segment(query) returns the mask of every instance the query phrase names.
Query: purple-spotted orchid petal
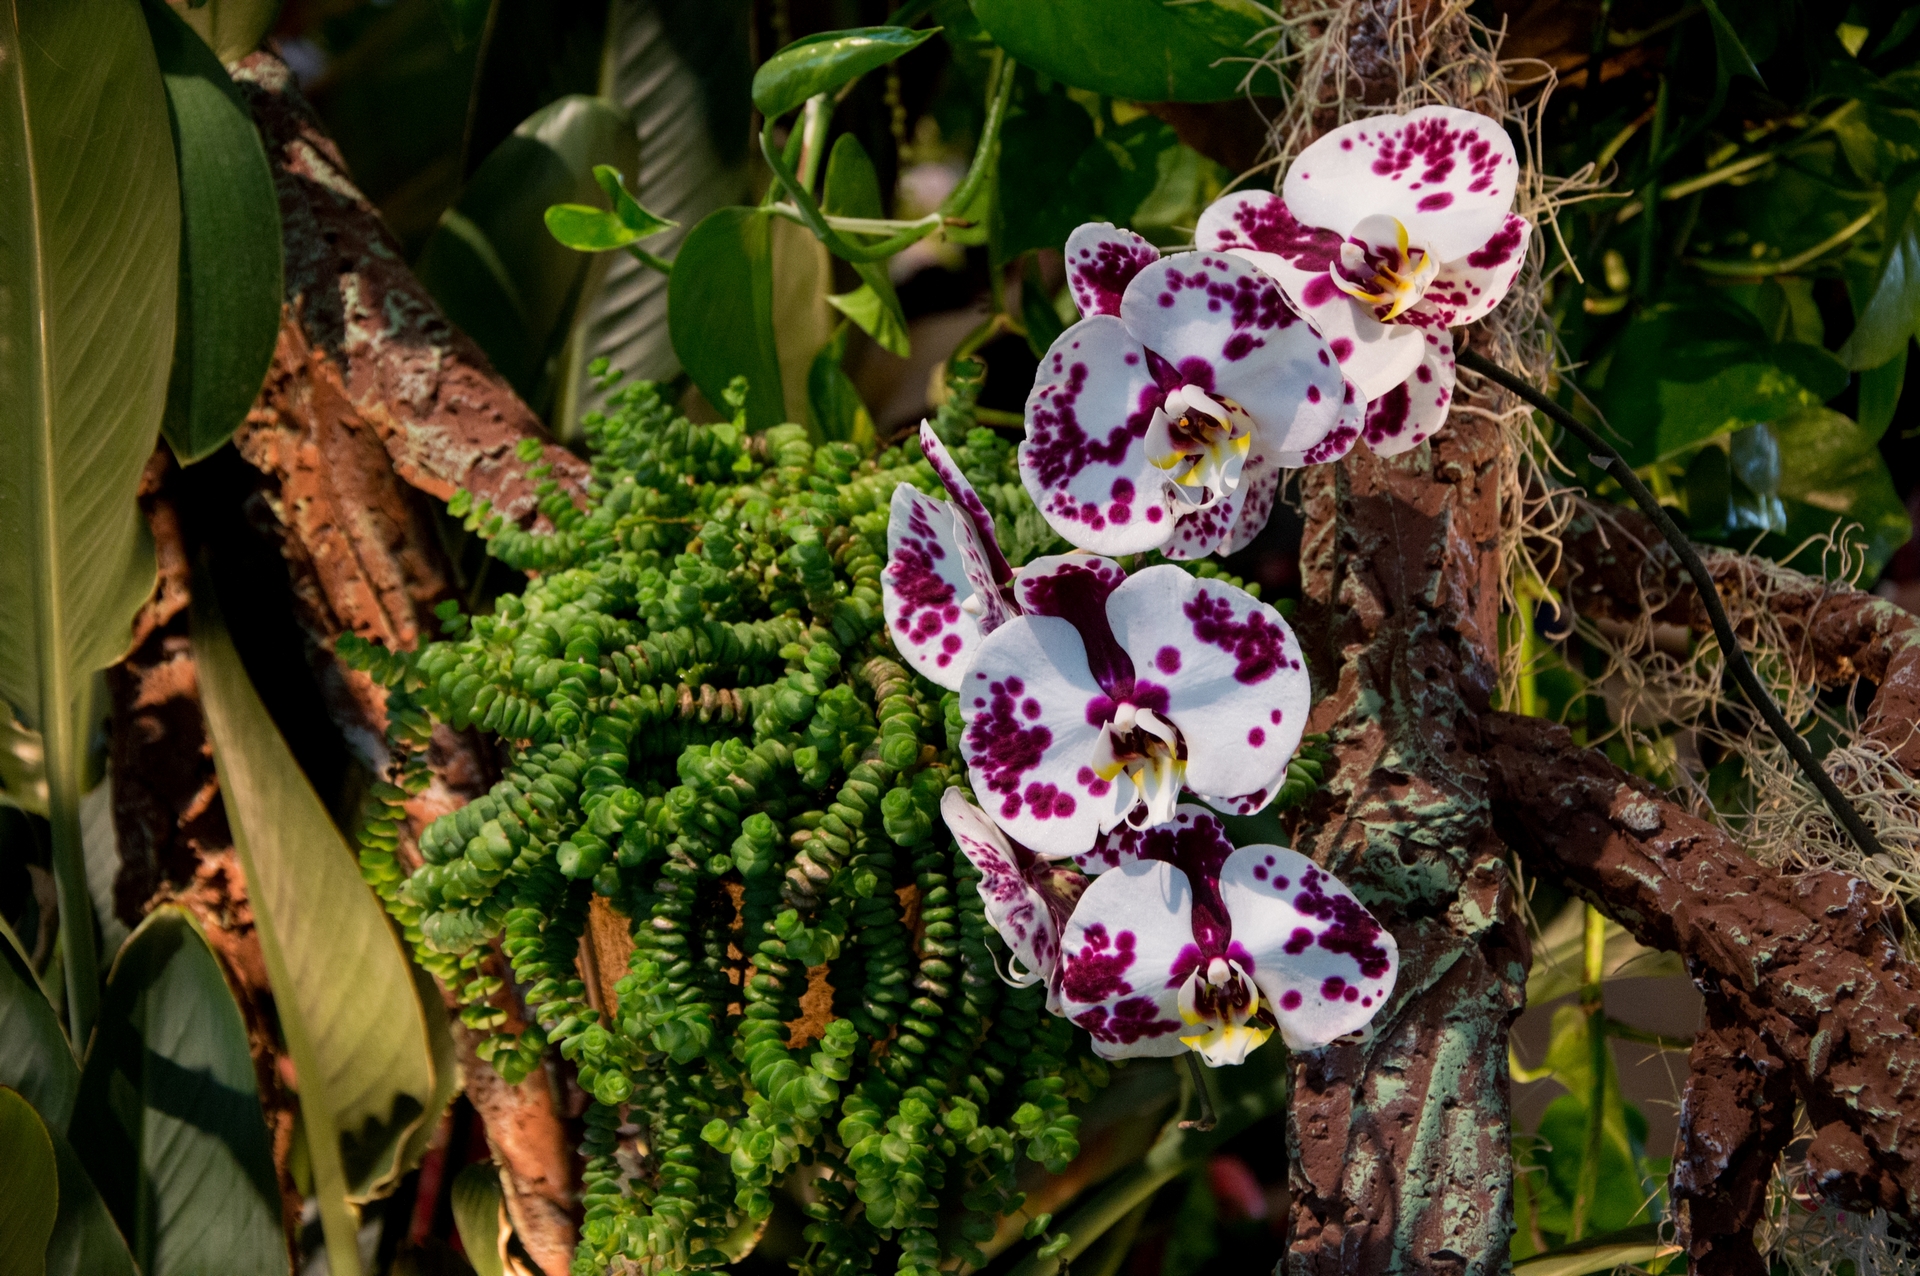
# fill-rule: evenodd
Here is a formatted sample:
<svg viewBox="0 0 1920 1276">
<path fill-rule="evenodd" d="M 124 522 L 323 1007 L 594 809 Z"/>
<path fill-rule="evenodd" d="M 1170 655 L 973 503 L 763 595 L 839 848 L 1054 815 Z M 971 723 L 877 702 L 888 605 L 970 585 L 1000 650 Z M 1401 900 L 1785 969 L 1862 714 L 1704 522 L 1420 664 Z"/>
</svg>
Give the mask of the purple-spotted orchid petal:
<svg viewBox="0 0 1920 1276">
<path fill-rule="evenodd" d="M 1423 332 L 1423 359 L 1412 375 L 1400 385 L 1370 403 L 1362 434 L 1369 448 L 1378 455 L 1391 456 L 1413 449 L 1442 427 L 1451 404 L 1456 382 L 1456 370 L 1453 335 L 1448 329 L 1435 323 Z M 1417 322 L 1425 317 L 1417 314 L 1410 317 Z"/>
<path fill-rule="evenodd" d="M 1199 247 L 1230 251 L 1249 260 L 1275 280 L 1290 303 L 1322 334 L 1346 377 L 1366 400 L 1377 397 L 1409 376 L 1420 358 L 1418 336 L 1398 326 L 1380 322 L 1371 311 L 1334 284 L 1332 269 L 1341 259 L 1342 238 L 1331 231 L 1298 223 L 1279 196 L 1268 192 L 1238 191 L 1223 197 L 1202 212 L 1195 234 Z"/>
<path fill-rule="evenodd" d="M 1108 223 L 1085 223 L 1074 230 L 1067 240 L 1064 252 L 1068 283 L 1076 305 L 1083 317 L 1095 314 L 1120 315 L 1123 292 L 1136 274 L 1160 258 L 1159 249 L 1141 236 Z"/>
<path fill-rule="evenodd" d="M 1126 577 L 1117 564 L 1091 555 L 1038 558 L 1021 571 L 1015 588 L 1024 614 L 984 638 L 961 687 L 962 750 L 985 808 L 1007 833 L 1045 856 L 1076 856 L 1124 820 L 1144 827 L 1169 820 L 1182 785 L 1241 814 L 1261 809 L 1273 798 L 1304 727 L 1310 692 L 1297 641 L 1279 613 L 1231 585 L 1197 579 L 1178 567 L 1163 564 Z"/>
<path fill-rule="evenodd" d="M 1292 1050 L 1315 1048 L 1363 1028 L 1384 1005 L 1397 980 L 1398 944 L 1342 883 L 1296 851 L 1274 845 L 1253 845 L 1237 849 L 1219 868 L 1217 891 L 1231 923 L 1234 942 L 1248 955 L 1248 969 L 1277 1020 L 1284 1040 Z"/>
<path fill-rule="evenodd" d="M 1281 192 L 1287 207 L 1299 221 L 1349 238 L 1370 218 L 1385 217 L 1401 223 L 1419 252 L 1444 264 L 1481 248 L 1502 227 L 1511 210 L 1519 173 L 1515 150 L 1502 124 L 1487 116 L 1443 106 L 1430 106 L 1402 115 L 1377 115 L 1333 129 L 1305 149 L 1288 168 Z"/>
<path fill-rule="evenodd" d="M 1009 838 L 955 786 L 943 793 L 941 812 L 962 851 L 981 874 L 977 887 L 989 922 L 1007 943 L 1015 964 L 1006 976 L 1016 987 L 1045 982 L 1048 988 L 1048 1009 L 1060 1014 L 1060 939 L 1068 919 L 1087 882 L 1069 863 L 1042 859 Z"/>
<path fill-rule="evenodd" d="M 1217 815 L 1189 803 L 1166 826 L 1113 833 L 1083 860 L 1100 875 L 1087 887 L 1065 929 L 1062 947 L 1061 1012 L 1090 1031 L 1096 1052 L 1108 1057 L 1175 1054 L 1174 1041 L 1197 1052 L 1211 1065 L 1238 1064 L 1278 1027 L 1291 1049 L 1312 1049 L 1364 1028 L 1390 995 L 1397 973 L 1396 943 L 1344 886 L 1297 852 L 1266 844 L 1234 849 Z"/>
<path fill-rule="evenodd" d="M 1027 438 L 1019 451 L 1022 480 L 1048 523 L 1075 545 L 1107 555 L 1158 549 L 1184 557 L 1212 552 L 1234 531 L 1241 506 L 1236 498 L 1249 457 L 1307 449 L 1343 424 L 1358 428 L 1363 404 L 1322 339 L 1292 311 L 1266 276 L 1242 259 L 1226 254 L 1184 253 L 1139 266 L 1121 295 L 1118 314 L 1096 312 L 1067 330 L 1046 353 L 1026 405 Z"/>
<path fill-rule="evenodd" d="M 1343 370 L 1368 402 L 1365 423 L 1281 454 L 1278 463 L 1289 468 L 1338 459 L 1363 437 L 1374 451 L 1390 456 L 1425 441 L 1443 424 L 1453 387 L 1451 346 L 1442 330 L 1481 319 L 1506 295 L 1523 264 L 1531 226 L 1510 211 L 1518 174 L 1512 143 L 1496 121 L 1468 112 L 1433 106 L 1401 116 L 1377 116 L 1336 129 L 1305 149 L 1289 169 L 1281 195 L 1236 191 L 1204 211 L 1195 236 L 1200 247 L 1237 252 L 1271 275 L 1291 302 L 1327 340 Z"/>
<path fill-rule="evenodd" d="M 979 640 L 1014 614 L 1005 589 L 1013 576 L 994 536 L 991 516 L 929 426 L 922 424 L 921 439 L 926 456 L 954 500 L 940 501 L 903 484 L 893 489 L 888 526 L 889 560 L 882 574 L 882 610 L 897 648 L 924 676 L 947 689 L 957 689 Z"/>
</svg>

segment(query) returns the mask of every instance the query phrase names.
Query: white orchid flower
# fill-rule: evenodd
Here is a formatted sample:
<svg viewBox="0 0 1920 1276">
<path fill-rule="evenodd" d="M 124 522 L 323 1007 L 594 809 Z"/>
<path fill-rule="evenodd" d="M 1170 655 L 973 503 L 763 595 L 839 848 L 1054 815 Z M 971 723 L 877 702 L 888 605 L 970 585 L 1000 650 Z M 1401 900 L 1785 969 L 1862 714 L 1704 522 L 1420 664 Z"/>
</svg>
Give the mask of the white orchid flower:
<svg viewBox="0 0 1920 1276">
<path fill-rule="evenodd" d="M 1125 821 L 1144 827 L 1170 821 L 1183 787 L 1236 812 L 1251 813 L 1271 802 L 1304 730 L 1311 692 L 1298 641 L 1278 612 L 1239 589 L 1163 564 L 1126 576 L 1118 564 L 1093 555 L 1040 558 L 1022 569 L 1014 586 L 1021 612 L 980 640 L 959 692 L 965 728 L 961 746 L 977 794 L 1001 829 L 1044 856 L 1084 853 L 1103 832 Z"/>
<path fill-rule="evenodd" d="M 1306 464 L 1337 459 L 1362 438 L 1380 456 L 1409 451 L 1441 428 L 1452 398 L 1456 376 L 1451 329 L 1481 319 L 1507 294 L 1524 261 L 1531 227 L 1511 211 L 1519 169 L 1512 143 L 1499 121 L 1474 113 L 1436 105 L 1401 115 L 1379 115 L 1332 130 L 1305 149 L 1288 169 L 1280 195 L 1243 190 L 1216 201 L 1200 217 L 1195 241 L 1204 250 L 1231 252 L 1251 261 L 1277 282 L 1291 304 L 1326 338 L 1346 376 L 1357 385 L 1369 406 L 1358 431 L 1331 434 L 1302 458 Z"/>
<path fill-rule="evenodd" d="M 1266 524 L 1282 468 L 1340 429 L 1358 430 L 1362 404 L 1357 392 L 1343 377 L 1327 343 L 1293 312 L 1267 277 L 1242 258 L 1222 252 L 1181 253 L 1164 258 L 1143 238 L 1105 223 L 1078 227 L 1065 246 L 1070 287 L 1084 317 L 1055 341 L 1043 359 L 1025 409 L 1027 436 L 1019 451 L 1020 474 L 1037 507 L 1061 535 L 1080 548 L 1111 555 L 1158 549 L 1171 558 L 1192 558 L 1242 548 Z"/>
</svg>

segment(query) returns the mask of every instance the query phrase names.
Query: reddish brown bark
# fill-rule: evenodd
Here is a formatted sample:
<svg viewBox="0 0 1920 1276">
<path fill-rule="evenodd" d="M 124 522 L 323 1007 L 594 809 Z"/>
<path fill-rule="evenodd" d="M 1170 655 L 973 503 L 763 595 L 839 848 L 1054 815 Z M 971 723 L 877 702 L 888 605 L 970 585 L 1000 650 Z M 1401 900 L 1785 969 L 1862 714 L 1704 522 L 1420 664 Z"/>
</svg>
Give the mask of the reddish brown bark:
<svg viewBox="0 0 1920 1276">
<path fill-rule="evenodd" d="M 405 263 L 400 248 L 370 202 L 354 186 L 337 149 L 294 84 L 290 70 L 272 53 L 259 51 L 242 60 L 232 72 L 264 137 L 278 190 L 283 233 L 288 320 L 303 336 L 290 350 L 284 342 L 275 364 L 283 373 L 330 378 L 389 453 L 392 470 L 414 487 L 443 500 L 465 487 L 516 522 L 533 515 L 533 490 L 513 452 L 521 438 L 546 439 L 538 419 L 497 374 L 471 340 L 450 325 Z M 585 482 L 586 466 L 564 449 L 546 444 L 542 457 L 563 487 L 577 488 Z"/>
<path fill-rule="evenodd" d="M 1512 1205 L 1506 1037 L 1523 1001 L 1527 948 L 1492 819 L 1484 769 L 1472 753 L 1474 724 L 1488 706 L 1495 680 L 1499 581 L 1499 431 L 1483 418 L 1456 415 L 1430 449 L 1386 461 L 1359 449 L 1339 466 L 1307 471 L 1301 627 L 1321 694 L 1308 729 L 1330 732 L 1338 764 L 1325 797 L 1301 819 L 1295 843 L 1356 889 L 1401 943 L 1401 984 L 1366 1042 L 1319 1051 L 1297 1066 L 1290 1116 L 1293 1237 L 1285 1269 L 1296 1276 L 1362 1271 L 1495 1272 L 1504 1267 Z"/>
<path fill-rule="evenodd" d="M 1786 875 L 1750 860 L 1721 829 L 1693 817 L 1595 752 L 1574 749 L 1566 729 L 1543 721 L 1494 713 L 1482 725 L 1498 828 L 1505 840 L 1609 913 L 1645 945 L 1679 953 L 1710 992 L 1724 999 L 1735 1022 L 1758 1034 L 1785 1063 L 1817 1134 L 1806 1156 L 1813 1182 L 1830 1200 L 1847 1207 L 1887 1209 L 1911 1218 L 1920 1212 L 1920 974 L 1901 956 L 1863 882 L 1832 871 Z M 1716 1135 L 1732 1147 L 1741 1139 Z"/>
<path fill-rule="evenodd" d="M 1702 1276 L 1765 1276 L 1769 1269 L 1754 1245 L 1752 1231 L 1763 1215 L 1766 1193 L 1776 1164 L 1792 1133 L 1794 1092 L 1789 1068 L 1767 1039 L 1743 1019 L 1732 1003 L 1717 994 L 1707 997 L 1705 1023 L 1693 1041 L 1670 1189 L 1678 1242 L 1688 1254 L 1691 1269 Z"/>
</svg>

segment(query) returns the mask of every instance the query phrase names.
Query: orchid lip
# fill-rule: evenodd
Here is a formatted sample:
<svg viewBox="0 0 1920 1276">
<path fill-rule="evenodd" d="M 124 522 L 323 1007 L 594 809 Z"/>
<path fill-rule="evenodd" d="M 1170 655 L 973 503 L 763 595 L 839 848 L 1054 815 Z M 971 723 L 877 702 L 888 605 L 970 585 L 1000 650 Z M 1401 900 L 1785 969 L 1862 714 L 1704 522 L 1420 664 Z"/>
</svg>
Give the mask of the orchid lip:
<svg viewBox="0 0 1920 1276">
<path fill-rule="evenodd" d="M 1396 218 L 1388 218 L 1395 227 L 1397 253 L 1392 264 L 1387 264 L 1360 239 L 1350 239 L 1341 246 L 1339 261 L 1328 266 L 1328 276 L 1334 286 L 1361 303 L 1371 306 L 1388 306 L 1387 312 L 1379 317 L 1382 322 L 1391 321 L 1419 302 L 1438 273 L 1440 264 L 1435 256 L 1424 248 L 1411 246 L 1407 227 Z M 1365 279 L 1371 274 L 1369 283 L 1356 282 L 1356 278 Z"/>
<path fill-rule="evenodd" d="M 1180 1016 L 1187 1027 L 1202 1030 L 1183 1034 L 1179 1039 L 1212 1066 L 1237 1065 L 1269 1038 L 1276 1025 L 1254 982 L 1238 962 L 1216 955 L 1203 968 L 1193 970 L 1182 986 L 1178 998 Z"/>
<path fill-rule="evenodd" d="M 1137 826 L 1156 826 L 1172 820 L 1184 782 L 1185 768 L 1178 729 L 1152 710 L 1122 702 L 1116 709 L 1113 718 L 1103 726 L 1091 763 L 1092 769 L 1103 781 L 1111 782 L 1124 775 L 1134 786 L 1139 798 L 1128 814 L 1128 822 Z"/>
</svg>

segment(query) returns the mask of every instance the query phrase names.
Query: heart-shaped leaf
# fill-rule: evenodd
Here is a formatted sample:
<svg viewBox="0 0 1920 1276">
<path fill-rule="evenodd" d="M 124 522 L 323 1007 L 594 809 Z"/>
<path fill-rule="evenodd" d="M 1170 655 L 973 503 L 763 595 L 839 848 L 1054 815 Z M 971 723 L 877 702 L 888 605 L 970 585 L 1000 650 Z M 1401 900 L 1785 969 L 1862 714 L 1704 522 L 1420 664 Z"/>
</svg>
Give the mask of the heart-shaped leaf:
<svg viewBox="0 0 1920 1276">
<path fill-rule="evenodd" d="M 830 296 L 826 299 L 876 341 L 883 349 L 903 359 L 911 353 L 904 313 L 884 262 L 851 263 L 863 282 L 860 288 L 844 294 Z M 868 154 L 855 136 L 849 133 L 838 138 L 829 156 L 825 181 L 823 207 L 828 214 L 877 219 L 885 215 L 877 172 Z"/>
<path fill-rule="evenodd" d="M 940 29 L 911 30 L 894 25 L 824 32 L 789 44 L 761 65 L 752 81 L 753 104 L 770 120 L 795 109 L 817 94 L 831 92 L 871 70 L 884 66 L 931 38 Z"/>
<path fill-rule="evenodd" d="M 733 207 L 717 210 L 694 227 L 677 254 L 669 288 L 668 325 L 676 356 L 710 403 L 720 407 L 726 387 L 736 374 L 748 379 L 747 417 L 750 428 L 760 430 L 782 422 L 784 412 L 780 363 L 773 325 L 772 257 L 767 213 L 751 208 Z"/>
<path fill-rule="evenodd" d="M 974 0 L 972 9 L 997 42 L 1020 63 L 1069 85 L 1135 101 L 1212 101 L 1237 97 L 1254 58 L 1264 51 L 1260 38 L 1272 25 L 1262 6 L 1241 0 Z M 1256 92 L 1273 92 L 1278 87 L 1270 72 L 1256 81 Z"/>
</svg>

